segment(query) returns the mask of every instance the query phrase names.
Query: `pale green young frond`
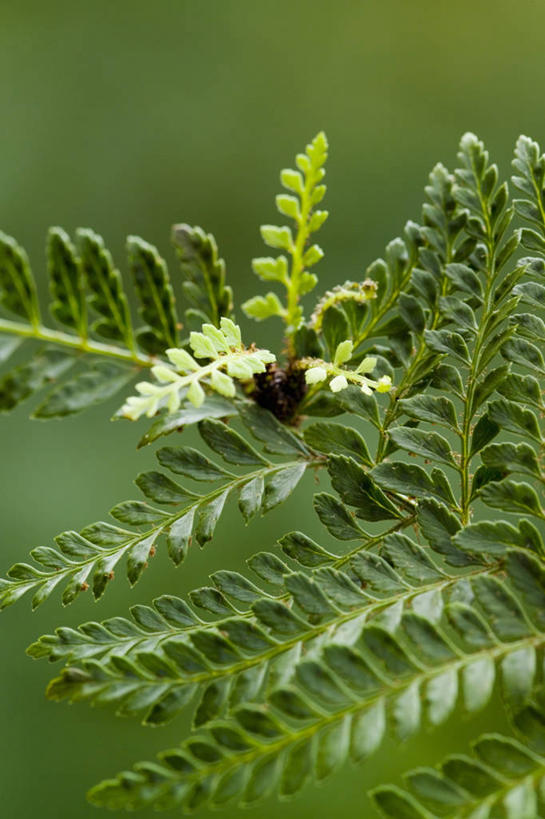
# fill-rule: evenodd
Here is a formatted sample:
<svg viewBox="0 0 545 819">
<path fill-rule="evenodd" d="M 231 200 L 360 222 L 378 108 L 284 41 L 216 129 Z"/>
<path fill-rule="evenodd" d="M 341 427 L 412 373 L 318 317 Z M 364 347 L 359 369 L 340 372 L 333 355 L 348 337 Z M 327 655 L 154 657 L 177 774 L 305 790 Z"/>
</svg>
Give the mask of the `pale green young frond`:
<svg viewBox="0 0 545 819">
<path fill-rule="evenodd" d="M 240 328 L 227 318 L 222 317 L 219 329 L 210 324 L 204 324 L 201 332 L 192 331 L 189 341 L 193 356 L 181 348 L 166 349 L 166 354 L 170 364 L 155 365 L 152 369 L 156 382 L 141 382 L 136 385 L 138 396 L 129 397 L 120 411 L 124 417 L 135 420 L 144 415 L 152 417 L 164 407 L 170 415 L 180 409 L 181 401 L 185 398 L 197 409 L 204 403 L 206 395 L 204 386 L 227 398 L 234 398 L 236 393 L 235 381 L 250 382 L 255 374 L 264 373 L 267 365 L 276 361 L 274 354 L 265 349 L 245 348 L 241 340 Z M 203 359 L 210 359 L 208 364 L 196 363 Z"/>
<path fill-rule="evenodd" d="M 274 281 L 284 286 L 286 293 L 285 306 L 273 292 L 264 297 L 258 295 L 245 303 L 242 308 L 248 316 L 260 320 L 275 315 L 282 317 L 285 323 L 288 338 L 292 337 L 302 323 L 303 315 L 300 298 L 314 288 L 318 277 L 308 271 L 325 255 L 318 244 L 308 245 L 311 235 L 320 229 L 328 215 L 327 211 L 316 209 L 325 194 L 326 188 L 322 183 L 325 173 L 324 167 L 328 153 L 328 143 L 324 133 L 320 132 L 306 148 L 304 153 L 296 155 L 297 170 L 284 169 L 280 175 L 282 185 L 291 193 L 278 195 L 275 200 L 279 213 L 294 221 L 294 231 L 288 226 L 263 225 L 261 229 L 262 238 L 269 247 L 284 251 L 276 258 L 259 258 L 253 260 L 253 269 L 257 276 L 267 281 Z M 288 265 L 287 256 L 291 261 Z"/>
</svg>

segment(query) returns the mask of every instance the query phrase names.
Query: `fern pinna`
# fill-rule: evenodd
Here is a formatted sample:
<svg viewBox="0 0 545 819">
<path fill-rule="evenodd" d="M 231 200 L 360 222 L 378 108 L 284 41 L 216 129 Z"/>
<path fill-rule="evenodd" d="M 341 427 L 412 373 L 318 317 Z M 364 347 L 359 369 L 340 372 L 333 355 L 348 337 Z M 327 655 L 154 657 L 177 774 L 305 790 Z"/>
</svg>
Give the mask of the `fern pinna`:
<svg viewBox="0 0 545 819">
<path fill-rule="evenodd" d="M 430 173 L 419 223 L 410 221 L 358 281 L 346 281 L 325 292 L 305 313 L 323 251 L 312 239 L 324 222 L 326 138 L 320 133 L 296 159 L 296 169 L 282 171 L 277 207 L 291 225 L 265 225 L 261 237 L 278 254 L 254 259 L 253 271 L 274 288 L 243 303 L 244 314 L 259 321 L 277 316 L 284 325 L 276 352 L 243 341 L 214 239 L 200 229 L 178 224 L 172 232 L 183 279 L 179 296 L 158 250 L 135 236 L 128 239 L 128 264 L 134 287 L 130 295 L 101 238 L 87 229 L 73 237 L 53 228 L 47 246 L 53 326 L 43 321 L 28 258 L 13 238 L 0 237 L 0 354 L 5 363 L 24 342 L 29 356 L 0 379 L 0 408 L 5 412 L 44 389 L 32 414 L 39 418 L 64 417 L 107 399 L 139 377 L 116 417 L 154 419 L 140 436 L 139 446 L 157 442 L 157 469 L 139 474 L 135 482 L 143 497 L 114 505 L 110 519 L 58 535 L 53 546 L 39 546 L 0 581 L 0 608 L 29 593 L 36 608 L 58 588 L 65 606 L 88 588 L 97 600 L 122 566 L 133 586 L 158 548 L 165 548 L 175 566 L 213 538 L 226 503 L 235 498 L 246 523 L 283 503 L 309 471 L 329 485 L 314 495 L 314 509 L 324 529 L 320 542 L 293 530 L 248 559 L 248 574 L 218 570 L 186 600 L 167 594 L 122 616 L 57 630 L 30 645 L 29 656 L 63 663 L 47 690 L 51 699 L 89 702 L 158 726 L 193 708 L 193 728 L 181 744 L 90 789 L 90 801 L 115 810 L 143 808 L 193 810 L 202 805 L 251 804 L 276 790 L 283 797 L 297 793 L 309 778 L 324 780 L 348 758 L 360 762 L 376 750 L 389 730 L 402 740 L 441 723 L 457 709 L 472 714 L 487 705 L 497 685 L 515 737 L 488 734 L 475 742 L 473 756 L 455 754 L 436 767 L 407 774 L 408 791 L 385 784 L 374 791 L 375 804 L 387 817 L 545 817 L 545 713 L 542 672 L 545 643 L 544 405 L 540 381 L 545 372 L 545 161 L 536 142 L 521 136 L 515 149 L 513 186 L 521 196 L 513 200 L 477 136 L 463 136 L 454 173 L 437 164 Z M 196 423 L 203 447 L 171 446 L 168 435 Z"/>
</svg>

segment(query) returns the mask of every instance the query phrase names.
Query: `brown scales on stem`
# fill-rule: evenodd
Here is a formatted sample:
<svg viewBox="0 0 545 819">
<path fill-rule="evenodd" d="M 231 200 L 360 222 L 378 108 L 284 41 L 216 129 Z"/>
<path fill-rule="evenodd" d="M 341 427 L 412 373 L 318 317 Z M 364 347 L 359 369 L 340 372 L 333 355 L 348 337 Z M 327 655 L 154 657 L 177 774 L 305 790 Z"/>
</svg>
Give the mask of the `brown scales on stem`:
<svg viewBox="0 0 545 819">
<path fill-rule="evenodd" d="M 283 423 L 296 424 L 298 419 L 298 409 L 307 389 L 303 370 L 289 364 L 284 370 L 276 364 L 268 364 L 264 373 L 254 375 L 254 381 L 255 387 L 252 393 L 252 398 L 262 407 L 269 410 Z"/>
</svg>

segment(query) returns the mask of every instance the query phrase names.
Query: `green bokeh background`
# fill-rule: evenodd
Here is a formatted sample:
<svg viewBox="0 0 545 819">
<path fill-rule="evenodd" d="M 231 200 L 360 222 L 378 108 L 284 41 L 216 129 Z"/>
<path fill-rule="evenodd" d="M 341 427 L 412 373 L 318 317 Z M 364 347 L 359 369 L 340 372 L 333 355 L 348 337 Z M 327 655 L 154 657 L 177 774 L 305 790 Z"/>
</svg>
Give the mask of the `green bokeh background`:
<svg viewBox="0 0 545 819">
<path fill-rule="evenodd" d="M 263 252 L 257 225 L 274 220 L 273 197 L 278 188 L 278 173 L 319 129 L 325 129 L 331 142 L 327 203 L 332 215 L 320 237 L 327 256 L 320 266 L 322 286 L 358 277 L 409 218 L 418 219 L 425 177 L 437 159 L 452 165 L 459 135 L 470 128 L 482 137 L 506 174 L 513 144 L 520 131 L 544 140 L 544 111 L 540 93 L 545 81 L 543 42 L 545 6 L 541 0 L 335 0 L 118 0 L 82 2 L 7 0 L 2 4 L 0 32 L 0 226 L 27 247 L 44 294 L 43 245 L 48 225 L 91 226 L 104 235 L 120 264 L 126 234 L 137 233 L 158 245 L 172 264 L 168 227 L 176 220 L 202 225 L 215 234 L 239 300 L 258 289 L 248 261 Z M 0 787 L 2 814 L 10 819 L 78 819 L 101 815 L 84 801 L 84 790 L 100 779 L 177 742 L 185 729 L 182 719 L 163 729 L 146 729 L 100 710 L 47 703 L 42 692 L 53 670 L 24 656 L 24 649 L 35 637 L 57 626 L 125 612 L 131 603 L 146 602 L 161 593 L 182 593 L 203 582 L 214 567 L 240 568 L 250 553 L 270 546 L 290 526 L 322 534 L 300 497 L 246 530 L 232 509 L 214 542 L 175 572 L 161 554 L 133 592 L 120 577 L 97 607 L 85 595 L 66 612 L 52 599 L 34 616 L 25 602 L 1 615 L 2 645 Z M 0 502 L 2 571 L 65 528 L 77 528 L 104 516 L 113 503 L 133 495 L 131 479 L 153 461 L 152 451 L 135 451 L 138 429 L 127 423 L 109 424 L 113 403 L 61 424 L 29 422 L 27 405 L 0 422 L 1 485 Z M 365 790 L 415 764 L 428 764 L 447 751 L 462 750 L 478 730 L 504 727 L 497 703 L 470 724 L 458 718 L 403 747 L 390 740 L 366 766 L 346 769 L 319 789 L 310 785 L 296 801 L 281 805 L 271 798 L 245 816 L 325 819 L 332 814 L 375 817 Z M 271 343 L 272 324 L 255 328 L 257 341 Z M 237 818 L 243 812 L 231 807 L 224 815 Z"/>
</svg>

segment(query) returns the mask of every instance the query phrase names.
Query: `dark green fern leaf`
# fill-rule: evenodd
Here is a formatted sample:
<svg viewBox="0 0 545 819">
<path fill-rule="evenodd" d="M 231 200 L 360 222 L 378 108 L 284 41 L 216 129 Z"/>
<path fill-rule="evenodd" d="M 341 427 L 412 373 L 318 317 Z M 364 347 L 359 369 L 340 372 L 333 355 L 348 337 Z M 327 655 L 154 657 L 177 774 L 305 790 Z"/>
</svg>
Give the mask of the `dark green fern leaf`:
<svg viewBox="0 0 545 819">
<path fill-rule="evenodd" d="M 138 342 L 146 352 L 152 355 L 160 355 L 168 348 L 178 346 L 178 335 L 177 318 L 173 290 L 170 282 L 166 265 L 155 247 L 137 237 L 128 237 L 127 245 L 129 264 L 140 303 L 140 313 L 147 326 L 137 332 Z"/>
<path fill-rule="evenodd" d="M 134 344 L 131 316 L 120 273 L 114 266 L 112 258 L 101 237 L 91 230 L 81 228 L 77 233 L 77 242 L 81 257 L 81 264 L 90 293 L 90 304 L 100 318 L 92 325 L 91 330 L 108 339 L 122 341 L 127 348 L 131 349 Z"/>
<path fill-rule="evenodd" d="M 197 793 L 204 791 L 211 807 L 222 803 L 225 779 L 239 783 L 229 796 L 244 804 L 256 801 L 275 788 L 284 794 L 297 792 L 309 776 L 323 781 L 349 757 L 356 761 L 366 758 L 380 743 L 389 722 L 397 735 L 404 739 L 419 729 L 425 717 L 434 725 L 442 723 L 455 709 L 459 687 L 469 712 L 483 707 L 490 698 L 498 666 L 505 696 L 518 702 L 531 692 L 537 663 L 535 652 L 545 647 L 545 633 L 536 625 L 543 620 L 540 608 L 545 600 L 544 573 L 529 595 L 522 586 L 526 573 L 537 569 L 536 560 L 514 550 L 510 556 L 514 587 L 487 575 L 472 581 L 475 606 L 454 602 L 446 605 L 444 615 L 450 626 L 448 633 L 440 624 L 432 624 L 426 616 L 409 611 L 401 616 L 394 630 L 380 623 L 365 625 L 352 645 L 332 643 L 304 656 L 290 675 L 267 695 L 267 706 L 236 704 L 228 718 L 208 722 L 206 733 L 196 735 L 175 752 L 164 753 L 157 764 L 136 767 L 134 774 L 124 773 L 92 790 L 91 801 L 108 807 L 129 809 L 151 805 L 159 809 L 190 805 Z M 192 752 L 193 744 L 204 743 L 208 747 L 207 760 L 195 761 Z M 303 755 L 307 761 L 294 778 L 294 755 Z M 191 761 L 189 767 L 174 765 L 177 752 Z"/>
<path fill-rule="evenodd" d="M 543 755 L 545 738 L 541 713 L 531 704 L 519 713 L 518 721 L 528 730 L 516 739 L 495 734 L 484 734 L 472 745 L 472 755 L 452 755 L 443 762 L 440 768 L 419 768 L 405 775 L 407 791 L 391 785 L 379 787 L 373 793 L 374 800 L 384 816 L 398 819 L 402 816 L 411 819 L 432 819 L 437 816 L 447 816 L 453 819 L 489 819 L 500 815 L 508 819 L 535 819 L 545 811 L 544 789 L 545 781 L 545 759 Z"/>
<path fill-rule="evenodd" d="M 75 245 L 61 228 L 54 228 L 49 232 L 47 251 L 51 296 L 50 312 L 63 329 L 51 328 L 42 324 L 36 293 L 36 285 L 25 253 L 12 238 L 0 233 L 0 304 L 7 312 L 7 318 L 0 317 L 0 363 L 7 361 L 26 339 L 29 360 L 0 377 L 0 410 L 7 411 L 53 383 L 56 387 L 42 401 L 33 418 L 58 418 L 81 411 L 114 395 L 141 370 L 151 368 L 168 348 L 177 347 L 179 330 L 174 293 L 166 266 L 155 248 L 137 237 L 128 237 L 129 263 L 145 326 L 133 331 L 133 322 L 122 280 L 101 237 L 90 230 L 77 230 Z M 209 276 L 197 276 L 192 265 L 182 264 L 187 279 L 185 296 L 191 305 L 208 298 L 212 280 L 214 299 L 218 298 L 217 316 L 230 315 L 231 291 L 225 286 L 223 264 L 217 260 L 214 240 L 195 227 L 187 234 L 199 245 L 194 256 L 205 259 Z M 49 348 L 57 355 L 80 365 L 80 371 L 76 377 L 56 385 L 60 372 L 40 377 L 43 355 L 50 356 Z M 31 344 L 32 339 L 43 345 L 38 348 Z"/>
<path fill-rule="evenodd" d="M 95 598 L 101 597 L 119 562 L 126 557 L 127 576 L 132 586 L 136 583 L 156 550 L 159 537 L 166 536 L 169 555 L 176 566 L 184 560 L 193 536 L 202 547 L 210 540 L 227 499 L 232 495 L 240 495 L 239 505 L 246 520 L 259 511 L 265 513 L 284 501 L 295 488 L 307 468 L 316 468 L 323 464 L 321 457 L 315 457 L 304 447 L 295 451 L 295 458 L 274 464 L 244 440 L 241 435 L 219 421 L 208 419 L 201 422 L 200 431 L 204 441 L 230 465 L 246 467 L 247 471 L 241 475 L 223 468 L 191 449 L 164 448 L 157 453 L 160 463 L 176 476 L 180 474 L 197 480 L 220 482 L 219 486 L 203 494 L 188 489 L 161 471 L 140 473 L 135 482 L 149 503 L 140 501 L 128 501 L 115 505 L 110 514 L 122 527 L 101 521 L 85 528 L 81 533 L 70 531 L 56 537 L 57 549 L 42 547 L 32 550 L 31 555 L 37 565 L 17 564 L 9 570 L 7 579 L 0 580 L 0 609 L 9 606 L 29 591 L 33 592 L 33 609 L 42 604 L 57 586 L 64 585 L 63 604 L 67 605 L 91 586 Z"/>
<path fill-rule="evenodd" d="M 200 329 L 203 322 L 209 322 L 218 327 L 222 316 L 230 318 L 233 312 L 232 291 L 225 283 L 225 263 L 218 255 L 217 245 L 213 236 L 196 227 L 182 224 L 174 226 L 172 236 L 184 278 L 183 293 L 191 306 L 185 312 L 189 329 Z"/>
</svg>

